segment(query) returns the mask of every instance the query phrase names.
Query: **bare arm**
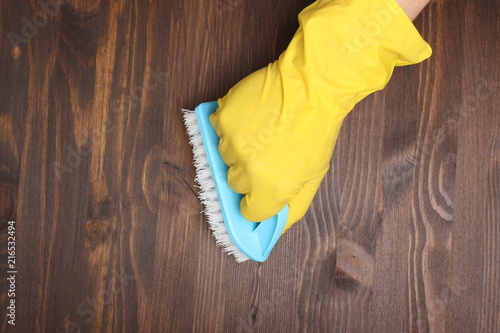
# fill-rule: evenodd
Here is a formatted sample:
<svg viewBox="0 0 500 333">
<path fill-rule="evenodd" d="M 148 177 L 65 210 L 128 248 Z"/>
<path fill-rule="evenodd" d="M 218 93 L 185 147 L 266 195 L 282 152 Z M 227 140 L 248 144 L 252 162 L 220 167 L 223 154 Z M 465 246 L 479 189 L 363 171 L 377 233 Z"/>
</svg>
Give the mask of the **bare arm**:
<svg viewBox="0 0 500 333">
<path fill-rule="evenodd" d="M 431 0 L 396 0 L 411 20 L 414 20 L 423 9 L 430 1 Z"/>
</svg>

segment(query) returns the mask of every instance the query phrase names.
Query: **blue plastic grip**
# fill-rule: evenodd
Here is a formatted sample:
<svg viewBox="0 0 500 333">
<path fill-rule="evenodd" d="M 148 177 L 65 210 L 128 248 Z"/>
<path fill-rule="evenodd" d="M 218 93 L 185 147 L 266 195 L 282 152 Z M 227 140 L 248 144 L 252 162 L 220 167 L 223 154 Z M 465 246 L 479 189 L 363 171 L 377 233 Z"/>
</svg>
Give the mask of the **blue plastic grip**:
<svg viewBox="0 0 500 333">
<path fill-rule="evenodd" d="M 288 216 L 288 204 L 276 215 L 262 222 L 251 222 L 247 220 L 241 215 L 240 208 L 240 202 L 244 195 L 235 192 L 231 190 L 227 182 L 227 175 L 228 167 L 223 161 L 218 150 L 219 138 L 209 120 L 209 116 L 217 110 L 218 102 L 209 102 L 198 105 L 195 110 L 196 116 L 200 130 L 204 147 L 215 185 L 225 225 L 230 238 L 239 250 L 252 260 L 262 262 L 266 260 L 284 230 Z"/>
</svg>

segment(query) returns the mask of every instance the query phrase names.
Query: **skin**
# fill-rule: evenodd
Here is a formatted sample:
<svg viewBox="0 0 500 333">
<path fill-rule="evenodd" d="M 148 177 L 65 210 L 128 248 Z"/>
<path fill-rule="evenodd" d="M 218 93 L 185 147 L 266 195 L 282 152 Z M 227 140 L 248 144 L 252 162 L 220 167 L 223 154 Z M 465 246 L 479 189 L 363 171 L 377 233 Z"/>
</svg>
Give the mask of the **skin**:
<svg viewBox="0 0 500 333">
<path fill-rule="evenodd" d="M 430 1 L 431 0 L 396 0 L 396 1 L 401 7 L 412 21 L 414 20 L 423 9 Z"/>
</svg>

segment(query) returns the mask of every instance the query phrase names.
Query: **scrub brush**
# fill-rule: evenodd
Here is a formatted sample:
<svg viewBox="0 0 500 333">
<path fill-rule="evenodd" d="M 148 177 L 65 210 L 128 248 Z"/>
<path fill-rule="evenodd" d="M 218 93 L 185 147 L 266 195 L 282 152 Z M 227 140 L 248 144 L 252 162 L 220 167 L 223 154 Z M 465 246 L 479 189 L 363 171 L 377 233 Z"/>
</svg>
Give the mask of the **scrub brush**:
<svg viewBox="0 0 500 333">
<path fill-rule="evenodd" d="M 281 235 L 284 229 L 288 216 L 288 206 L 284 207 L 278 214 L 262 222 L 250 222 L 241 215 L 240 202 L 244 196 L 231 190 L 227 182 L 227 175 L 228 167 L 223 161 L 218 150 L 219 138 L 209 120 L 209 116 L 216 111 L 218 106 L 218 102 L 201 103 L 194 111 L 183 110 L 184 121 L 193 150 L 196 173 L 195 181 L 199 184 L 199 197 L 204 207 L 203 212 L 206 216 L 218 246 L 222 246 L 224 251 L 235 256 L 237 262 L 243 262 L 249 259 L 260 262 L 265 261 Z"/>
</svg>

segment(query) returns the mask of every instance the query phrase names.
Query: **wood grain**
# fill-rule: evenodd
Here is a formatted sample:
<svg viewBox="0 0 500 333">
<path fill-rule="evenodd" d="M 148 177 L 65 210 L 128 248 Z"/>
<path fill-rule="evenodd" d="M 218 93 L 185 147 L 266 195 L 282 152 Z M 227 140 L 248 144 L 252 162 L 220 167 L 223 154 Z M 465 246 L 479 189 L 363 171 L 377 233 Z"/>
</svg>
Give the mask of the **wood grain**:
<svg viewBox="0 0 500 333">
<path fill-rule="evenodd" d="M 312 1 L 219 0 L 215 1 L 64 0 L 62 7 L 51 2 L 23 1 L 0 1 L 0 244 L 0 332 L 500 332 L 500 129 L 499 2 L 484 0 L 472 0 L 458 4 L 451 1 L 433 1 L 414 23 L 435 51 L 431 59 L 417 66 L 398 68 L 387 87 L 362 101 L 346 119 L 327 175 L 306 217 L 283 236 L 267 262 L 238 264 L 216 247 L 196 196 L 191 152 L 180 111 L 221 96 L 242 77 L 274 60 L 284 49 L 297 27 L 296 14 Z M 7 325 L 7 221 L 16 220 L 16 326 Z"/>
</svg>

